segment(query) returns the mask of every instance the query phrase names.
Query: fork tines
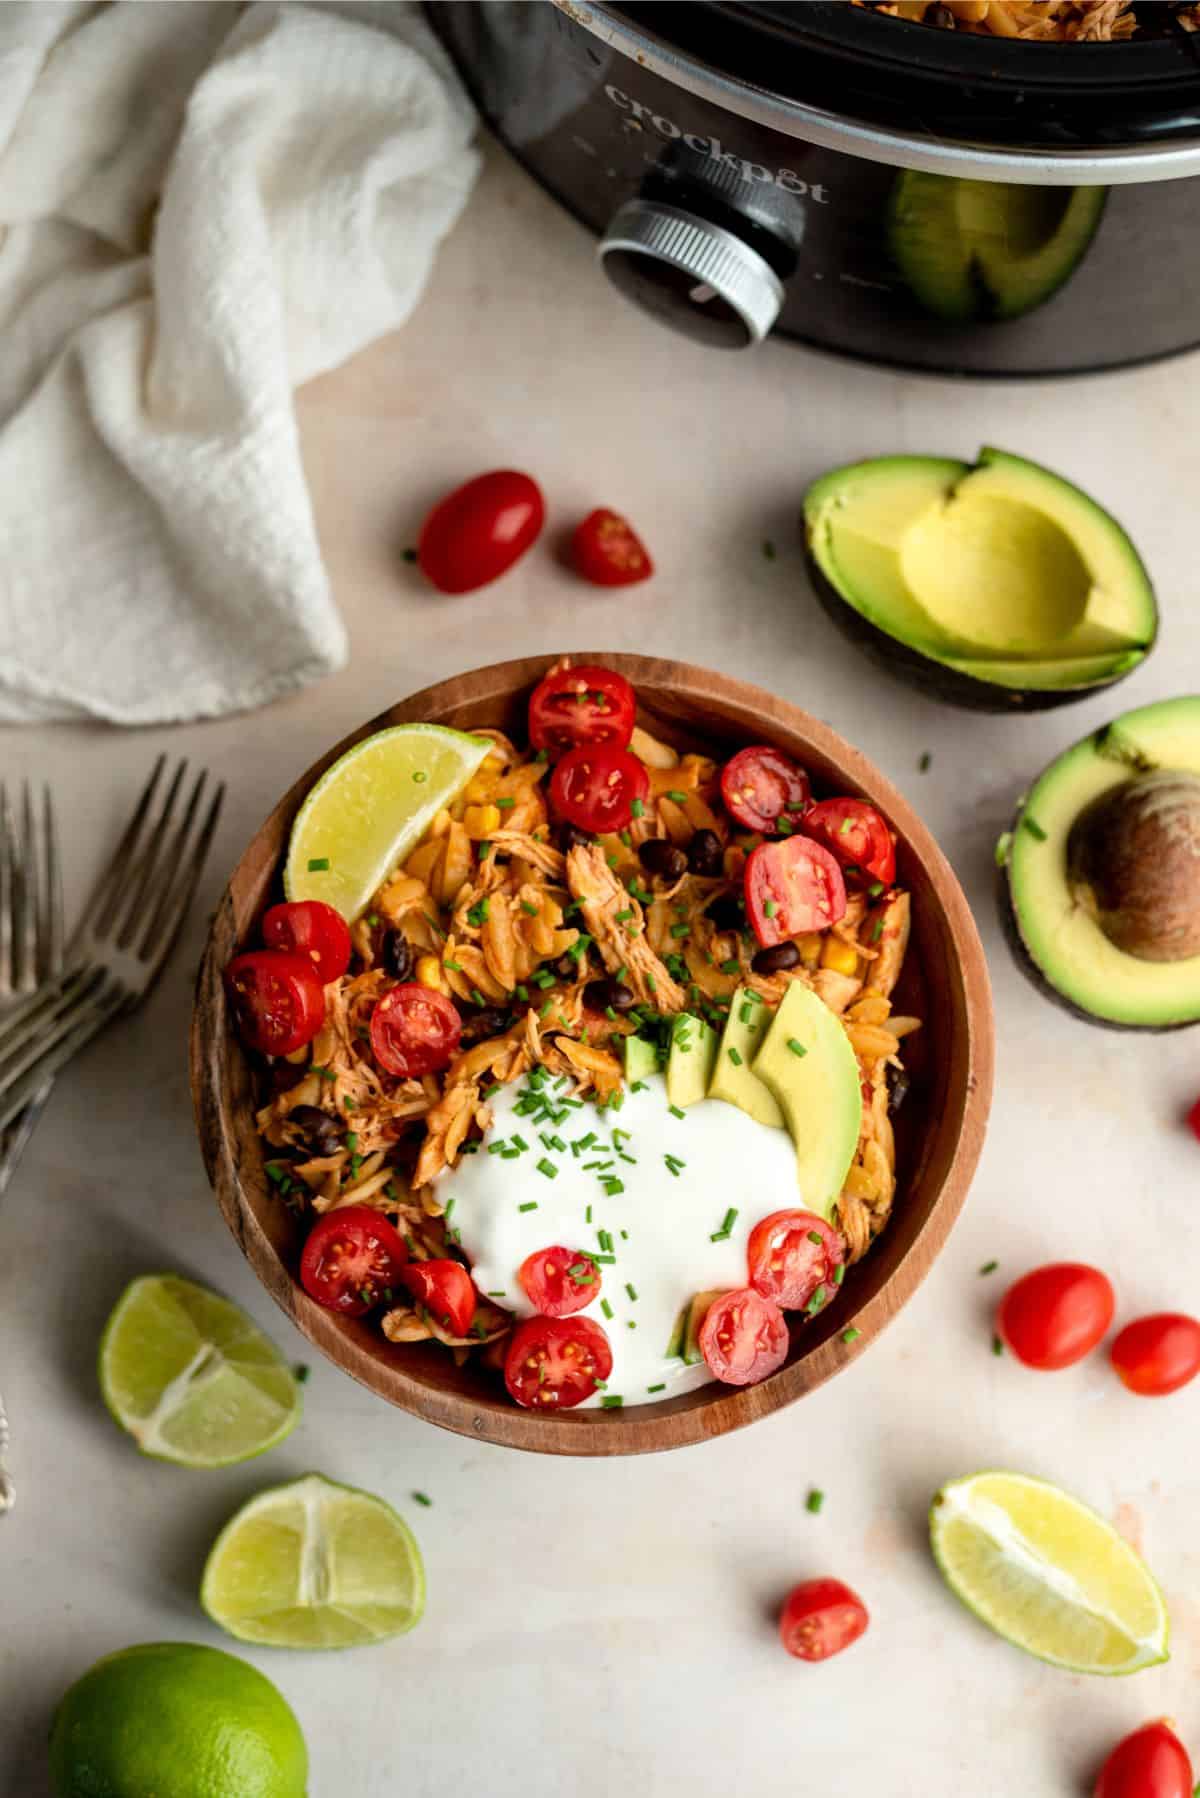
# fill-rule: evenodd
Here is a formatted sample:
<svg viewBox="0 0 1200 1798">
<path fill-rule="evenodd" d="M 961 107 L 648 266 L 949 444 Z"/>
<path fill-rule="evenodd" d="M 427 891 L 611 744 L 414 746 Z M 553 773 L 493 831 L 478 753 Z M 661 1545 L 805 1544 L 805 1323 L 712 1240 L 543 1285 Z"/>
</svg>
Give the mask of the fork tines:
<svg viewBox="0 0 1200 1798">
<path fill-rule="evenodd" d="M 21 786 L 20 829 L 15 822 L 6 782 L 0 782 L 0 1000 L 29 995 L 56 970 L 62 953 L 62 903 L 58 843 L 49 787 L 43 788 L 41 806 L 36 808 L 30 783 L 26 779 Z"/>
</svg>

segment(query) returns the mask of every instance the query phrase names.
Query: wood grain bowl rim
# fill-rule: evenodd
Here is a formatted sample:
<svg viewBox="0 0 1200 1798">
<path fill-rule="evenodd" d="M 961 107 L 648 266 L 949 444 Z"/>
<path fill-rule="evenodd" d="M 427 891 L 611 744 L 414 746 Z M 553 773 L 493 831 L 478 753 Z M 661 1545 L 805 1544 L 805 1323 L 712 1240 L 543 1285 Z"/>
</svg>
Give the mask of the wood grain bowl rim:
<svg viewBox="0 0 1200 1798">
<path fill-rule="evenodd" d="M 511 704 L 539 680 L 556 657 L 549 653 L 491 665 L 433 684 L 362 725 L 327 752 L 293 784 L 246 847 L 216 908 L 197 980 L 190 1039 L 190 1067 L 194 1109 L 205 1164 L 224 1218 L 261 1283 L 310 1343 L 355 1379 L 400 1408 L 468 1437 L 536 1452 L 572 1455 L 633 1454 L 689 1445 L 738 1429 L 797 1400 L 855 1361 L 911 1297 L 943 1247 L 964 1200 L 979 1157 L 991 1099 L 994 1058 L 991 994 L 984 954 L 969 907 L 950 865 L 910 805 L 865 756 L 809 713 L 750 684 L 694 665 L 627 653 L 571 652 L 575 661 L 611 667 L 632 681 L 651 723 L 661 729 L 668 700 L 711 717 L 745 742 L 770 737 L 831 768 L 884 811 L 898 834 L 901 858 L 910 857 L 929 883 L 940 929 L 947 951 L 944 970 L 960 1036 L 945 1071 L 942 1104 L 928 1124 L 910 1186 L 927 1179 L 932 1146 L 939 1145 L 945 1166 L 924 1195 L 925 1217 L 880 1288 L 855 1307 L 853 1276 L 840 1291 L 838 1304 L 806 1326 L 802 1346 L 776 1375 L 756 1386 L 738 1389 L 712 1384 L 658 1405 L 536 1415 L 516 1407 L 499 1388 L 494 1397 L 432 1386 L 405 1371 L 402 1350 L 362 1323 L 333 1316 L 305 1295 L 265 1232 L 256 1210 L 280 1204 L 265 1176 L 256 1137 L 251 1164 L 239 1151 L 229 1075 L 241 1051 L 225 1019 L 221 970 L 252 922 L 283 860 L 291 819 L 316 778 L 356 741 L 393 723 L 426 719 L 463 723 L 464 710 Z M 841 1339 L 850 1324 L 860 1333 L 851 1343 Z"/>
</svg>

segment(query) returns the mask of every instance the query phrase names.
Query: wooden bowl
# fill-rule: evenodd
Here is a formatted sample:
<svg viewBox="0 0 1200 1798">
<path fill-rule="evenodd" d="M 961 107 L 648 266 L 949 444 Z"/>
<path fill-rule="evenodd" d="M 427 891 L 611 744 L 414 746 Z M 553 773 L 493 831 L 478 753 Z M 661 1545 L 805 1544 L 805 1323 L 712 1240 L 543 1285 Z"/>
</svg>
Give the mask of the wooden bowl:
<svg viewBox="0 0 1200 1798">
<path fill-rule="evenodd" d="M 272 1191 L 254 1124 L 255 1078 L 227 1017 L 221 974 L 226 962 L 255 935 L 261 913 L 277 897 L 293 817 L 316 778 L 355 741 L 390 724 L 423 719 L 465 729 L 490 726 L 521 736 L 528 695 L 554 658 L 545 655 L 482 668 L 422 691 L 375 718 L 321 757 L 282 799 L 246 849 L 217 908 L 198 980 L 191 1036 L 191 1076 L 196 1117 L 206 1165 L 225 1219 L 262 1283 L 310 1341 L 340 1367 L 392 1403 L 446 1428 L 503 1445 L 557 1454 L 598 1455 L 647 1452 L 690 1444 L 744 1426 L 811 1391 L 861 1354 L 912 1294 L 938 1255 L 962 1204 L 982 1146 L 993 1074 L 992 1013 L 985 959 L 966 901 L 950 866 L 905 800 L 861 754 L 808 714 L 754 687 L 691 665 L 632 655 L 595 653 L 575 658 L 619 670 L 635 685 L 642 724 L 679 747 L 722 753 L 750 742 L 773 741 L 810 769 L 819 791 L 860 794 L 882 809 L 897 833 L 898 878 L 912 893 L 915 928 L 897 1005 L 925 1019 L 906 1056 L 913 1087 L 897 1122 L 898 1193 L 889 1226 L 867 1257 L 849 1272 L 834 1304 L 794 1331 L 786 1365 L 760 1385 L 739 1389 L 713 1384 L 652 1406 L 535 1415 L 514 1405 L 494 1378 L 470 1361 L 460 1369 L 438 1344 L 391 1345 L 371 1322 L 341 1318 L 313 1303 L 294 1278 L 301 1237 L 295 1220 Z M 851 1324 L 859 1333 L 851 1344 L 841 1339 Z"/>
</svg>

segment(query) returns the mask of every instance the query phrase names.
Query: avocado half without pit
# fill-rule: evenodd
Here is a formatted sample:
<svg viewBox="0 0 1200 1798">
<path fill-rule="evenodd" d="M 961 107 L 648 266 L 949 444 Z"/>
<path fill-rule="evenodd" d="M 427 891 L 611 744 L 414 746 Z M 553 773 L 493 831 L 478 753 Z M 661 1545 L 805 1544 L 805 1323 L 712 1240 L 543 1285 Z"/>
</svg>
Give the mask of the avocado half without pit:
<svg viewBox="0 0 1200 1798">
<path fill-rule="evenodd" d="M 1068 750 L 1047 768 L 1028 793 L 998 851 L 1006 922 L 1019 962 L 1038 984 L 1079 1014 L 1111 1026 L 1162 1030 L 1200 1022 L 1200 696 L 1164 701 L 1131 711 Z"/>
<path fill-rule="evenodd" d="M 816 592 L 835 623 L 886 670 L 951 703 L 986 711 L 1044 709 L 1088 696 L 1128 675 L 1148 655 L 1157 633 L 1158 613 L 1149 574 L 1127 534 L 1112 516 L 1068 480 L 1024 458 L 985 447 L 974 465 L 946 458 L 903 456 L 877 458 L 833 470 L 809 487 L 802 506 L 806 549 Z"/>
</svg>

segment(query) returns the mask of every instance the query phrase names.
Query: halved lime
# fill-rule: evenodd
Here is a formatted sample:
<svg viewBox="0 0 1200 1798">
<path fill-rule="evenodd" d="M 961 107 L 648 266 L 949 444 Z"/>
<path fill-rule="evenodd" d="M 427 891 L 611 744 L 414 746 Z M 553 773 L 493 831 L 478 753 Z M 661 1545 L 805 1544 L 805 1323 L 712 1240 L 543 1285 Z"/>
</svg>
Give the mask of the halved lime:
<svg viewBox="0 0 1200 1798">
<path fill-rule="evenodd" d="M 1114 1675 L 1131 1673 L 1168 1659 L 1168 1616 L 1163 1596 L 1143 1562 L 1111 1526 L 1084 1504 L 1048 1482 L 1015 1473 L 985 1472 L 947 1483 L 935 1496 L 929 1517 L 934 1558 L 951 1589 L 977 1616 L 1013 1644 L 1050 1663 L 1079 1672 Z"/>
<path fill-rule="evenodd" d="M 453 799 L 478 768 L 491 747 L 489 741 L 438 725 L 413 723 L 378 732 L 352 748 L 328 769 L 305 799 L 293 825 L 283 883 L 288 900 L 319 899 L 331 905 L 349 921 L 357 917 L 389 873 L 413 850 L 437 813 Z"/>
<path fill-rule="evenodd" d="M 218 1537 L 206 1562 L 200 1594 L 203 1607 L 216 1623 L 243 1642 L 300 1649 L 334 1649 L 376 1642 L 412 1629 L 422 1617 L 425 1599 L 424 1569 L 418 1546 L 408 1526 L 383 1499 L 314 1474 L 260 1493 L 237 1512 Z"/>
<path fill-rule="evenodd" d="M 272 1448 L 292 1431 L 301 1414 L 301 1390 L 283 1357 L 243 1311 L 226 1299 L 182 1277 L 166 1274 L 137 1277 L 125 1290 L 111 1314 L 101 1339 L 98 1370 L 102 1394 L 109 1410 L 145 1454 L 195 1468 L 216 1468 L 245 1460 Z"/>
</svg>

